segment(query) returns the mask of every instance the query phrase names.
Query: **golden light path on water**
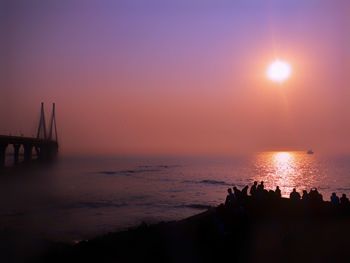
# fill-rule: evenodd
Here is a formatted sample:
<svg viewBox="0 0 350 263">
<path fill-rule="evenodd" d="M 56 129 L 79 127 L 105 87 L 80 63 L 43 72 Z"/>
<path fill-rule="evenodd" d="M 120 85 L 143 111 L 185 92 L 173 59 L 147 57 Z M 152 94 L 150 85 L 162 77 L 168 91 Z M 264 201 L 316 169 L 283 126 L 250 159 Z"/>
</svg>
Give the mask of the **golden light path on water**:
<svg viewBox="0 0 350 263">
<path fill-rule="evenodd" d="M 257 176 L 253 179 L 259 182 L 264 180 L 265 188 L 274 190 L 278 186 L 280 187 L 283 196 L 288 196 L 294 187 L 300 192 L 305 189 L 309 191 L 311 188 L 316 186 L 321 179 L 320 176 L 322 176 L 319 170 L 315 157 L 304 152 L 265 152 L 257 155 L 255 165 Z"/>
</svg>

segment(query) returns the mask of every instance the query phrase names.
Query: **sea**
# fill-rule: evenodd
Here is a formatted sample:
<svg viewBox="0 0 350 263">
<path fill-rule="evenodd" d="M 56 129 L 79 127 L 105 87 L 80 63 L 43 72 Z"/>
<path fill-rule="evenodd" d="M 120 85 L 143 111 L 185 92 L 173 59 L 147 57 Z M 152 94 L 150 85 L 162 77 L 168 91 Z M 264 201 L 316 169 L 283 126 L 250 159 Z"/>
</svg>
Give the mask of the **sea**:
<svg viewBox="0 0 350 263">
<path fill-rule="evenodd" d="M 286 198 L 294 187 L 299 191 L 316 187 L 323 196 L 324 200 L 329 200 L 331 193 L 336 192 L 339 196 L 343 193 L 350 195 L 350 155 L 334 155 L 308 154 L 304 152 L 261 152 L 243 156 L 187 157 L 97 156 L 59 156 L 55 162 L 49 165 L 7 170 L 0 173 L 0 231 L 11 231 L 33 235 L 42 238 L 61 241 L 76 242 L 111 232 L 127 229 L 143 223 L 150 224 L 165 221 L 179 220 L 204 211 L 209 207 L 214 207 L 224 202 L 228 188 L 234 186 L 241 188 L 256 181 L 264 181 L 266 189 L 274 189 L 278 185 Z"/>
</svg>

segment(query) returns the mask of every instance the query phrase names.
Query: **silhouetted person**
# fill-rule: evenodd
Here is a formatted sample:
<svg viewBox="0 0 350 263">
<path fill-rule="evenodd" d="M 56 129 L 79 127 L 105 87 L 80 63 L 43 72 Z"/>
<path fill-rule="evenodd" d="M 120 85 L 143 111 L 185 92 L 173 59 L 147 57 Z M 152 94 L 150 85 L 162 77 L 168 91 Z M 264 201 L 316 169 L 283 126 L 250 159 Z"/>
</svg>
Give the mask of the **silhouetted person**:
<svg viewBox="0 0 350 263">
<path fill-rule="evenodd" d="M 234 195 L 237 201 L 240 201 L 241 200 L 241 196 L 242 194 L 240 190 L 236 187 L 233 187 Z"/>
<path fill-rule="evenodd" d="M 299 201 L 301 198 L 300 194 L 296 191 L 296 188 L 293 188 L 293 190 L 290 194 L 290 200 L 295 201 Z"/>
<path fill-rule="evenodd" d="M 257 188 L 257 181 L 254 181 L 254 183 L 252 187 L 251 185 L 250 191 L 250 195 L 253 196 L 256 194 Z"/>
<path fill-rule="evenodd" d="M 279 187 L 280 186 L 276 186 L 275 192 L 275 196 L 278 198 L 281 198 L 281 191 Z"/>
<path fill-rule="evenodd" d="M 314 188 L 310 190 L 309 194 L 309 198 L 310 202 L 315 203 L 322 201 L 323 201 L 323 199 L 322 195 L 318 192 L 317 188 Z"/>
<path fill-rule="evenodd" d="M 277 196 L 276 195 L 275 191 L 271 190 L 268 190 L 270 191 L 267 191 L 267 193 L 265 193 L 266 197 L 267 195 L 270 201 L 275 200 Z"/>
<path fill-rule="evenodd" d="M 227 190 L 228 194 L 225 201 L 225 206 L 228 207 L 232 207 L 234 200 L 234 194 L 232 192 L 231 188 L 228 188 Z"/>
<path fill-rule="evenodd" d="M 310 190 L 309 195 L 309 199 L 311 202 L 315 202 L 317 199 L 317 194 L 313 188 L 311 189 Z"/>
<path fill-rule="evenodd" d="M 266 197 L 268 196 L 269 191 L 266 189 L 264 189 L 263 192 L 263 196 Z M 271 189 L 271 191 L 272 191 L 272 190 Z"/>
<path fill-rule="evenodd" d="M 335 192 L 333 192 L 330 198 L 331 202 L 331 204 L 335 205 L 339 205 L 340 201 L 339 197 L 337 196 Z"/>
<path fill-rule="evenodd" d="M 264 183 L 262 180 L 261 182 L 257 187 L 256 193 L 256 197 L 261 200 L 265 197 L 263 196 L 266 196 L 264 192 L 265 188 L 264 190 Z"/>
<path fill-rule="evenodd" d="M 302 198 L 302 202 L 303 201 L 305 202 L 309 200 L 309 196 L 306 190 L 303 190 Z"/>
<path fill-rule="evenodd" d="M 261 191 L 261 193 L 264 189 L 264 183 L 262 180 L 259 185 L 257 187 L 257 191 Z"/>
<path fill-rule="evenodd" d="M 314 188 L 315 197 L 317 201 L 323 201 L 323 197 L 322 194 L 319 193 L 317 189 L 318 188 Z"/>
<path fill-rule="evenodd" d="M 248 195 L 248 188 L 250 187 L 246 186 L 242 189 L 241 193 L 242 197 L 242 198 L 246 198 Z"/>
<path fill-rule="evenodd" d="M 349 206 L 350 202 L 346 195 L 347 194 L 342 194 L 342 197 L 340 199 L 340 204 L 343 206 Z"/>
</svg>

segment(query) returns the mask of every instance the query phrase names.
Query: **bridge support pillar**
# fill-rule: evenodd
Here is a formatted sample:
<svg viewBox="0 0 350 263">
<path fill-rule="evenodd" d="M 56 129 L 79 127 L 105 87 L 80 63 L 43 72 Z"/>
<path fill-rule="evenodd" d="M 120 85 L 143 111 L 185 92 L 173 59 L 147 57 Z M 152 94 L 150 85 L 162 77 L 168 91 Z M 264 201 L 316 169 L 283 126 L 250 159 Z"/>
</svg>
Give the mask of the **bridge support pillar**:
<svg viewBox="0 0 350 263">
<path fill-rule="evenodd" d="M 38 160 L 43 161 L 45 160 L 46 152 L 45 148 L 47 148 L 43 145 L 39 145 L 41 146 L 36 147 L 37 155 L 38 156 Z"/>
<path fill-rule="evenodd" d="M 24 144 L 24 162 L 30 162 L 32 159 L 32 153 L 33 145 L 29 144 Z"/>
<path fill-rule="evenodd" d="M 40 160 L 41 150 L 39 146 L 34 146 L 34 147 L 36 154 L 38 160 Z"/>
<path fill-rule="evenodd" d="M 19 152 L 21 145 L 22 144 L 15 144 L 13 145 L 14 149 L 14 163 L 16 166 L 19 162 Z"/>
<path fill-rule="evenodd" d="M 6 156 L 6 150 L 8 145 L 6 144 L 0 144 L 0 168 L 5 166 Z"/>
</svg>

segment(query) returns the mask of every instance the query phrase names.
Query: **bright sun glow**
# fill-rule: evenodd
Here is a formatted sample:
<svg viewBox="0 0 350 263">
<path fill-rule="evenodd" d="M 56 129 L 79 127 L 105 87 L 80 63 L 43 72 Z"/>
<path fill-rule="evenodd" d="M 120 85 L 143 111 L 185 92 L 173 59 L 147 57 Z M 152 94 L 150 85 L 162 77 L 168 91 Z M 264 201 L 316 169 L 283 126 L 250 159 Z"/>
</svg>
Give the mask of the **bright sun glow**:
<svg viewBox="0 0 350 263">
<path fill-rule="evenodd" d="M 275 161 L 276 162 L 280 164 L 286 164 L 290 163 L 291 159 L 292 161 L 293 155 L 291 153 L 287 152 L 277 152 L 273 157 Z"/>
<path fill-rule="evenodd" d="M 289 63 L 285 61 L 277 59 L 278 60 L 276 60 L 268 66 L 267 71 L 267 77 L 271 80 L 275 82 L 281 83 L 285 81 L 290 77 L 292 69 Z"/>
</svg>

